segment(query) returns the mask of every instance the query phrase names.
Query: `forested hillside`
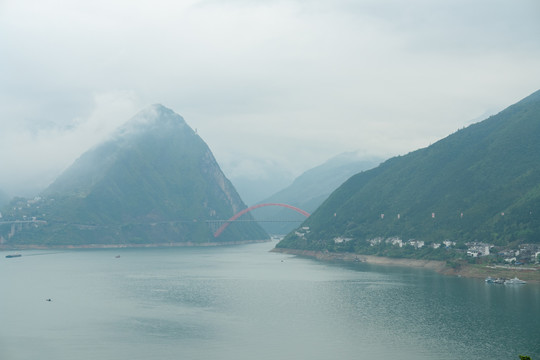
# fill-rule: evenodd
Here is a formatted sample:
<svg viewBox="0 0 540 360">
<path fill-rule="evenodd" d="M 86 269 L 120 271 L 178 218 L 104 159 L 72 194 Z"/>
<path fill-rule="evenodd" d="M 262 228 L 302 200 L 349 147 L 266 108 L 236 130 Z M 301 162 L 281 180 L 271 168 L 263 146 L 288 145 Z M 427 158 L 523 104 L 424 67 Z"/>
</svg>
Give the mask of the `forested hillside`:
<svg viewBox="0 0 540 360">
<path fill-rule="evenodd" d="M 374 169 L 353 176 L 333 193 L 302 225 L 310 229 L 300 235 L 291 232 L 277 247 L 307 249 L 337 249 L 352 251 L 369 247 L 369 240 L 378 237 L 422 240 L 428 243 L 447 240 L 463 244 L 467 242 L 480 241 L 502 246 L 540 242 L 540 90 L 492 117 L 463 129 L 424 149 L 390 159 Z M 345 239 L 336 241 L 337 236 Z"/>
</svg>

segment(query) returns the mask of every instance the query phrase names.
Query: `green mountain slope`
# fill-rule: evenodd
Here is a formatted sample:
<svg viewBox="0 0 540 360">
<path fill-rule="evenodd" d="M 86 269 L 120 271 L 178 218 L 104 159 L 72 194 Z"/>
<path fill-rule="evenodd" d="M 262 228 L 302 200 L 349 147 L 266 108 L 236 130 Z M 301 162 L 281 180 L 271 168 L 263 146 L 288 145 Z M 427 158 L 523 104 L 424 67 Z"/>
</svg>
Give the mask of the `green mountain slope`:
<svg viewBox="0 0 540 360">
<path fill-rule="evenodd" d="M 47 221 L 48 225 L 16 233 L 11 241 L 20 243 L 71 244 L 112 244 L 201 242 L 255 240 L 267 238 L 266 234 L 255 222 L 238 226 L 232 225 L 218 238 L 214 240 L 211 220 L 226 219 L 246 207 L 229 181 L 221 171 L 210 150 L 201 138 L 186 124 L 183 118 L 161 105 L 154 105 L 140 113 L 119 129 L 110 140 L 85 153 L 44 192 L 38 202 L 23 208 L 28 218 L 32 216 Z"/>
<path fill-rule="evenodd" d="M 367 239 L 395 237 L 439 242 L 447 239 L 461 243 L 473 241 L 482 241 L 502 245 L 513 243 L 540 243 L 540 90 L 514 105 L 482 122 L 469 126 L 426 148 L 386 161 L 377 168 L 353 176 L 333 193 L 302 225 L 310 227 L 309 233 L 300 236 L 290 233 L 278 247 L 309 249 L 335 249 L 335 237 L 351 238 L 340 246 L 344 249 L 353 250 L 365 247 Z"/>
<path fill-rule="evenodd" d="M 343 153 L 333 158 L 318 166 L 308 170 L 296 178 L 291 185 L 258 203 L 285 203 L 299 208 L 309 212 L 316 210 L 331 193 L 352 175 L 376 166 L 383 160 L 376 158 L 361 158 L 355 153 Z M 253 216 L 257 219 L 268 220 L 268 219 L 277 220 L 294 220 L 303 221 L 306 217 L 292 210 L 279 207 L 265 207 L 254 212 Z M 292 222 L 287 223 L 271 222 L 264 222 L 260 224 L 268 233 L 277 234 L 286 234 L 295 228 L 299 224 Z"/>
</svg>

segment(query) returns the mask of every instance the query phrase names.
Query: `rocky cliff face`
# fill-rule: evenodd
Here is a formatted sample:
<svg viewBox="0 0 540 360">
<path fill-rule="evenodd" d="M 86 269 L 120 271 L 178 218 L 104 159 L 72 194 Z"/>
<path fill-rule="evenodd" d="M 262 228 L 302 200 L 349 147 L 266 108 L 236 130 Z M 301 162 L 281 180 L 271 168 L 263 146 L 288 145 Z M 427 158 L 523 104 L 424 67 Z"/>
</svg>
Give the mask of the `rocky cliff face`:
<svg viewBox="0 0 540 360">
<path fill-rule="evenodd" d="M 231 226 L 218 238 L 214 240 L 215 221 L 229 218 L 237 212 L 246 207 L 231 183 L 224 175 L 207 145 L 186 123 L 182 117 L 161 105 L 154 105 L 142 111 L 115 132 L 111 139 L 86 152 L 44 192 L 38 205 L 48 224 L 30 232 L 21 232 L 12 241 L 37 243 L 44 242 L 48 245 L 179 243 L 185 242 L 196 243 L 215 241 L 227 242 L 265 239 L 268 235 L 255 223 L 245 223 L 241 226 Z"/>
</svg>

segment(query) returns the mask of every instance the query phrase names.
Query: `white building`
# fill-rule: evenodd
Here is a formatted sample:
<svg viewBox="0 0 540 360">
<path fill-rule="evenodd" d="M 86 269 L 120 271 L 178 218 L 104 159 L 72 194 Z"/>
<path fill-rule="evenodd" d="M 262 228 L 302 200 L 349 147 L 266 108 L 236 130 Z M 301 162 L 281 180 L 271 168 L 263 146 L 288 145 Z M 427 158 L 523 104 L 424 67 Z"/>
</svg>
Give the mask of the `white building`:
<svg viewBox="0 0 540 360">
<path fill-rule="evenodd" d="M 352 238 L 338 237 L 334 238 L 334 240 L 336 244 L 340 243 L 344 243 L 352 240 Z"/>
<path fill-rule="evenodd" d="M 467 255 L 470 256 L 475 257 L 482 256 L 486 256 L 490 254 L 490 247 L 492 247 L 493 246 L 488 244 L 482 243 L 468 243 Z"/>
<path fill-rule="evenodd" d="M 446 245 L 444 246 L 448 248 L 449 247 L 454 246 L 457 244 L 454 242 L 449 240 L 445 240 L 444 242 L 443 240 L 443 244 Z"/>
<path fill-rule="evenodd" d="M 386 241 L 386 243 L 391 243 L 392 245 L 396 245 L 400 247 L 404 246 L 403 245 L 403 240 L 398 237 L 391 237 L 393 238 L 388 238 Z"/>
<path fill-rule="evenodd" d="M 412 246 L 416 248 L 417 249 L 422 248 L 424 245 L 424 241 L 411 239 L 409 240 L 408 240 L 407 244 Z"/>
<path fill-rule="evenodd" d="M 376 237 L 378 238 L 370 239 L 368 241 L 370 244 L 370 246 L 374 246 L 379 244 L 382 243 L 383 239 L 382 237 Z"/>
</svg>

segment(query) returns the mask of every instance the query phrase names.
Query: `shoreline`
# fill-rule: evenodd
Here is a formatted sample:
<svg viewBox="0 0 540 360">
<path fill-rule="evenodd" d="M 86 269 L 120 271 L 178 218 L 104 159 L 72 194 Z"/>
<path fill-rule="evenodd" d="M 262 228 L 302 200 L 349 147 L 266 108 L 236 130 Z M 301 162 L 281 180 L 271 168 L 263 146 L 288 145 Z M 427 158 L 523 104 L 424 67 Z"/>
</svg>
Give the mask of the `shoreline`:
<svg viewBox="0 0 540 360">
<path fill-rule="evenodd" d="M 493 278 L 512 278 L 517 277 L 528 282 L 540 284 L 540 266 L 532 267 L 516 267 L 496 265 L 481 265 L 461 264 L 457 268 L 449 266 L 446 261 L 434 260 L 426 260 L 402 258 L 394 258 L 341 252 L 337 253 L 307 250 L 278 248 L 274 248 L 269 252 L 281 253 L 310 258 L 322 261 L 362 262 L 368 264 L 422 268 L 434 271 L 442 275 L 484 279 L 489 276 Z M 42 245 L 26 245 L 10 246 L 0 245 L 0 252 L 24 250 L 46 250 L 61 249 L 65 250 L 74 249 L 117 249 L 171 247 L 205 247 L 228 246 L 271 242 L 272 238 L 264 240 L 251 240 L 227 242 L 206 242 L 202 243 L 190 242 L 168 243 L 138 244 L 99 244 L 46 246 Z"/>
<path fill-rule="evenodd" d="M 0 245 L 0 251 L 34 250 L 68 249 L 111 249 L 134 248 L 145 248 L 168 247 L 206 247 L 223 246 L 238 245 L 271 242 L 270 238 L 265 240 L 251 240 L 227 242 L 206 242 L 202 243 L 192 242 L 164 243 L 140 244 L 97 244 L 75 245 L 54 245 L 50 246 L 38 245 L 28 245 L 8 246 Z"/>
<path fill-rule="evenodd" d="M 517 277 L 528 282 L 535 283 L 540 283 L 540 267 L 530 268 L 523 268 L 487 265 L 482 266 L 478 265 L 463 264 L 458 268 L 453 268 L 448 265 L 446 261 L 432 260 L 426 260 L 399 258 L 393 258 L 351 253 L 335 253 L 316 251 L 293 249 L 275 248 L 270 251 L 273 252 L 287 254 L 303 257 L 313 258 L 317 260 L 328 261 L 363 262 L 363 263 L 388 266 L 397 266 L 423 268 L 434 271 L 440 274 L 448 276 L 454 276 L 470 278 L 484 279 L 489 276 L 496 278 L 512 278 Z"/>
</svg>

